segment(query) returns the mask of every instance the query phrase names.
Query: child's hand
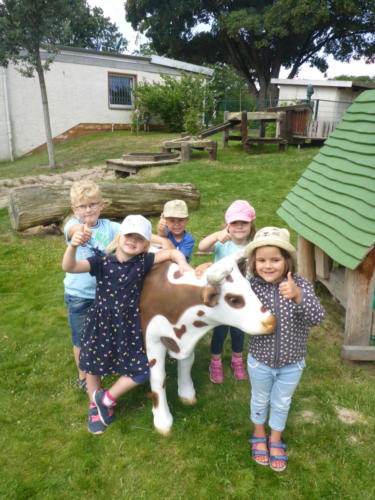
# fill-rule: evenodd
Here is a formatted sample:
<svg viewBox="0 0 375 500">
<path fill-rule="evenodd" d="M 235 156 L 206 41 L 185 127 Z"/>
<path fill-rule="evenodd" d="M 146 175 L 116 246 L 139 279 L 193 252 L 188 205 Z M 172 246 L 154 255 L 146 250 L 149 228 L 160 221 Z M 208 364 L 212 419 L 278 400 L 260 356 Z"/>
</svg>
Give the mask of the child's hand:
<svg viewBox="0 0 375 500">
<path fill-rule="evenodd" d="M 181 275 L 185 274 L 184 273 L 184 272 L 193 271 L 195 270 L 185 261 L 181 260 L 178 264 L 179 266 L 179 270 Z"/>
<path fill-rule="evenodd" d="M 228 226 L 227 226 L 221 231 L 217 232 L 217 241 L 221 242 L 219 243 L 224 243 L 230 240 L 231 239 L 228 230 Z"/>
<path fill-rule="evenodd" d="M 288 299 L 294 300 L 298 304 L 301 300 L 301 289 L 297 286 L 292 277 L 292 273 L 288 271 L 287 280 L 288 281 L 280 283 L 279 288 L 280 292 L 283 297 L 283 298 Z"/>
<path fill-rule="evenodd" d="M 159 225 L 161 229 L 165 229 L 166 225 L 167 227 L 166 219 L 164 217 L 164 213 L 162 212 L 160 217 L 159 224 Z"/>
<path fill-rule="evenodd" d="M 211 262 L 208 262 L 201 264 L 195 268 L 195 274 L 198 279 L 200 279 L 208 267 L 209 267 L 213 264 Z"/>
<path fill-rule="evenodd" d="M 81 231 L 75 231 L 75 232 L 72 237 L 70 244 L 73 247 L 77 247 L 83 245 L 88 241 L 84 231 L 83 226 Z"/>
</svg>

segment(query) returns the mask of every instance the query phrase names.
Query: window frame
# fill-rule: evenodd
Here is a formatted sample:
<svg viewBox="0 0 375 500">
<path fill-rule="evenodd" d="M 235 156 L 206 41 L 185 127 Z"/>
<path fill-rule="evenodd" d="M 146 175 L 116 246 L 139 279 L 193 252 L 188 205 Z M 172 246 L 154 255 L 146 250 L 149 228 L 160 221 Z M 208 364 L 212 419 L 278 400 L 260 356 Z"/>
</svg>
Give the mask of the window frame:
<svg viewBox="0 0 375 500">
<path fill-rule="evenodd" d="M 137 74 L 114 72 L 110 71 L 112 72 L 108 72 L 107 79 L 107 85 L 108 105 L 109 109 L 133 109 L 134 107 L 133 92 L 136 87 L 137 83 Z M 133 86 L 130 93 L 131 99 L 131 104 L 111 104 L 110 85 L 110 79 L 112 76 L 127 79 L 133 80 Z"/>
</svg>

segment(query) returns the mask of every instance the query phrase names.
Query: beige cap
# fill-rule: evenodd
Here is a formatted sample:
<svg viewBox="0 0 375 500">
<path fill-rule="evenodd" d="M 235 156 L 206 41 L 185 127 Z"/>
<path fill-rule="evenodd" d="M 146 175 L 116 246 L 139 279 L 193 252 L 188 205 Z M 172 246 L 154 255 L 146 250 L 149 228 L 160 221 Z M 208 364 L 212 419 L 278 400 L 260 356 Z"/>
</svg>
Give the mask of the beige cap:
<svg viewBox="0 0 375 500">
<path fill-rule="evenodd" d="M 296 260 L 296 250 L 290 242 L 290 234 L 288 230 L 284 228 L 270 227 L 265 227 L 256 232 L 253 241 L 248 244 L 245 250 L 245 254 L 249 259 L 255 249 L 264 246 L 275 246 L 281 248 L 285 250 Z"/>
<path fill-rule="evenodd" d="M 176 199 L 177 200 L 171 200 L 165 203 L 164 207 L 163 212 L 164 217 L 188 218 L 188 209 L 186 204 L 185 201 Z"/>
</svg>

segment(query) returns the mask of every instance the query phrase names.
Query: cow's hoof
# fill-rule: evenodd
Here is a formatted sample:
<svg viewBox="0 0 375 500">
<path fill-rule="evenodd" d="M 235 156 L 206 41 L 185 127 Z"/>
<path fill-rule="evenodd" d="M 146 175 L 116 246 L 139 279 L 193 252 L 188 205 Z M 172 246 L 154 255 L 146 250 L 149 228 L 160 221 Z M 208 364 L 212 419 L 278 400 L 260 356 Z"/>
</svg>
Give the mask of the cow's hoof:
<svg viewBox="0 0 375 500">
<path fill-rule="evenodd" d="M 171 433 L 171 428 L 167 429 L 163 429 L 155 427 L 155 430 L 160 434 L 164 436 L 169 436 Z"/>
<path fill-rule="evenodd" d="M 194 395 L 194 397 L 190 398 L 181 397 L 179 398 L 182 403 L 186 405 L 193 405 L 197 403 L 197 399 Z"/>
</svg>

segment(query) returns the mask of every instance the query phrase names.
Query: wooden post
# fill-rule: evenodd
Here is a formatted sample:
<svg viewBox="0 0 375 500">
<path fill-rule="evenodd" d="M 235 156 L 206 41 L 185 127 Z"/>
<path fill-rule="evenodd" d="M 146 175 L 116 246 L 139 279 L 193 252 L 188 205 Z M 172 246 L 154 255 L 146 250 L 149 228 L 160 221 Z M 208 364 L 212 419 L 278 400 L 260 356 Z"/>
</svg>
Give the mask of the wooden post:
<svg viewBox="0 0 375 500">
<path fill-rule="evenodd" d="M 181 161 L 190 161 L 191 148 L 188 142 L 181 142 Z"/>
<path fill-rule="evenodd" d="M 369 346 L 369 339 L 372 326 L 372 309 L 374 288 L 375 276 L 374 272 L 375 264 L 375 249 L 373 249 L 359 266 L 354 270 L 346 269 L 345 283 L 346 299 L 346 317 L 344 339 L 344 345 L 361 346 Z"/>
<path fill-rule="evenodd" d="M 222 133 L 222 137 L 223 147 L 227 147 L 228 146 L 229 136 L 229 129 L 227 128 L 225 129 L 224 129 Z M 224 121 L 225 123 L 228 119 L 229 113 L 228 111 L 224 111 Z"/>
<path fill-rule="evenodd" d="M 217 157 L 217 141 L 212 141 L 212 144 L 209 150 L 209 160 L 211 160 L 216 161 Z"/>
<path fill-rule="evenodd" d="M 315 273 L 314 249 L 314 245 L 300 235 L 298 235 L 298 273 L 307 279 L 312 283 L 314 283 L 316 278 Z"/>
<path fill-rule="evenodd" d="M 245 111 L 241 113 L 241 135 L 242 145 L 245 152 L 249 152 L 249 148 L 247 142 L 247 137 L 248 133 L 247 128 L 247 112 Z"/>
<path fill-rule="evenodd" d="M 318 247 L 315 247 L 315 254 L 316 274 L 317 278 L 329 279 L 330 273 L 331 268 L 332 270 L 332 261 L 326 253 Z"/>
</svg>

